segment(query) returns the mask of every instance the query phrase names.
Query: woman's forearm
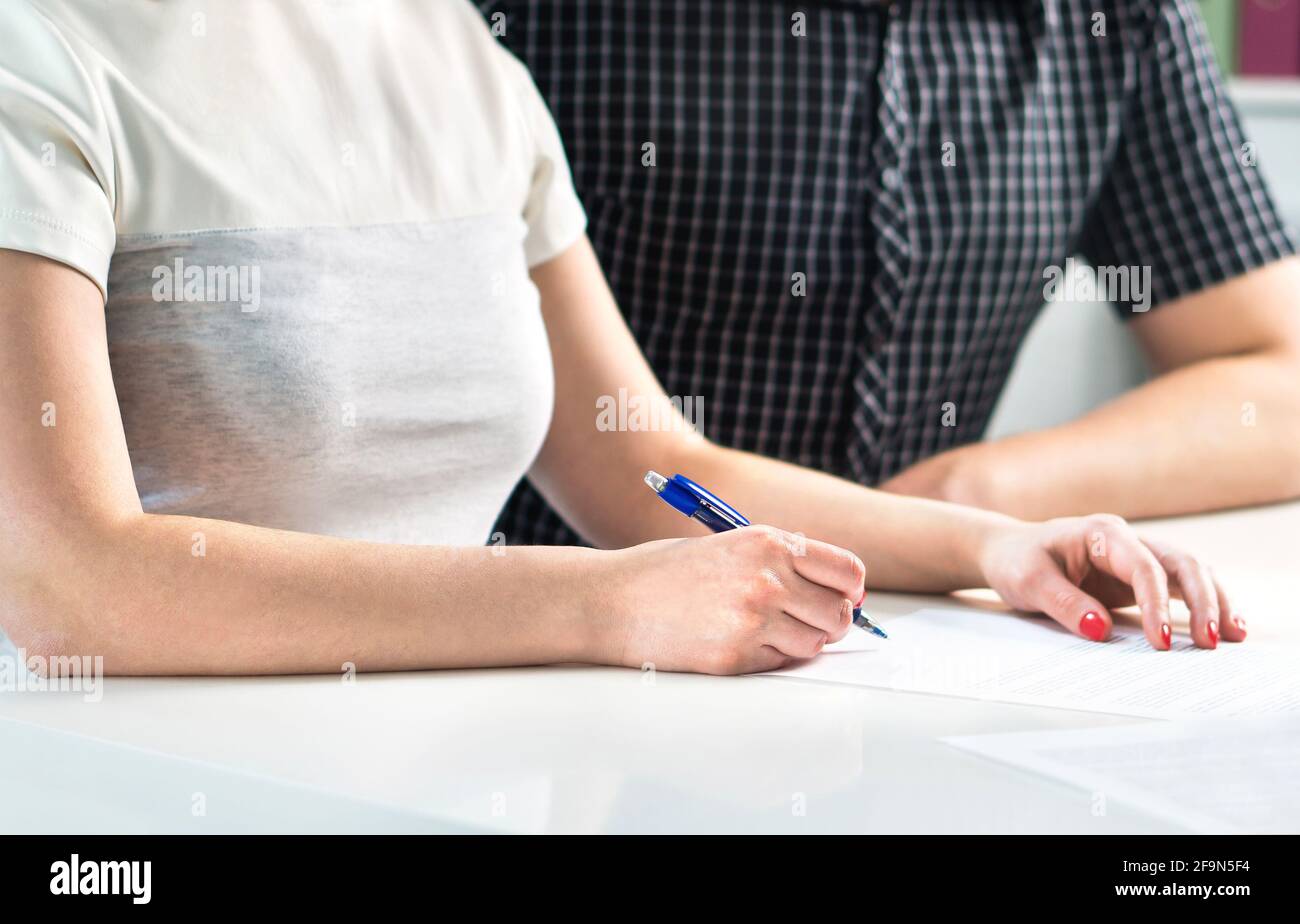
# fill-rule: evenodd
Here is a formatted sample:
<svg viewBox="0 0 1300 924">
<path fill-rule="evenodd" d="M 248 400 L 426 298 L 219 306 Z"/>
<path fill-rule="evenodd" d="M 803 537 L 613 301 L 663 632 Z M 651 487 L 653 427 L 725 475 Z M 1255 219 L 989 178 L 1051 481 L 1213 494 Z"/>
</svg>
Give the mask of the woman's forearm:
<svg viewBox="0 0 1300 924">
<path fill-rule="evenodd" d="M 937 592 L 984 584 L 972 549 L 989 525 L 1009 521 L 997 515 L 883 494 L 819 472 L 720 447 L 700 438 L 677 410 L 664 414 L 658 427 L 607 425 L 597 412 L 616 396 L 630 407 L 672 407 L 619 314 L 589 243 L 584 239 L 557 258 L 532 270 L 539 290 L 556 370 L 556 400 L 551 432 L 530 476 L 554 507 L 588 540 L 606 547 L 630 546 L 646 540 L 707 532 L 656 499 L 641 481 L 648 468 L 687 474 L 731 502 L 754 522 L 776 526 L 851 549 L 869 563 L 868 580 L 872 587 Z"/>
<path fill-rule="evenodd" d="M 620 515 L 606 518 L 588 516 L 583 524 L 592 540 L 604 546 L 622 546 L 672 536 L 707 534 L 707 530 L 661 502 L 640 481 L 646 467 L 660 467 L 669 475 L 680 471 L 720 495 L 755 523 L 773 526 L 851 550 L 867 563 L 867 584 L 873 589 L 938 593 L 987 585 L 979 564 L 980 547 L 990 529 L 1014 521 L 1001 514 L 935 501 L 890 495 L 814 470 L 692 439 L 676 441 L 672 449 L 628 462 L 628 471 L 610 480 L 621 486 L 619 499 L 606 505 Z"/>
<path fill-rule="evenodd" d="M 340 672 L 349 664 L 362 671 L 544 663 L 587 658 L 595 624 L 585 594 L 593 582 L 582 579 L 597 551 L 575 548 L 458 548 L 375 544 L 188 517 L 141 515 L 45 554 L 40 569 L 8 584 L 5 604 L 17 616 L 5 622 L 15 642 L 30 653 L 103 655 L 106 672 L 118 674 L 220 674 Z"/>
<path fill-rule="evenodd" d="M 753 520 L 817 538 L 852 550 L 867 563 L 867 583 L 872 589 L 940 593 L 987 584 L 979 568 L 979 546 L 990 527 L 1011 521 L 1002 515 L 934 501 L 892 496 L 816 471 L 741 452 L 713 447 L 713 451 L 695 453 L 695 470 L 701 480 Z"/>
</svg>

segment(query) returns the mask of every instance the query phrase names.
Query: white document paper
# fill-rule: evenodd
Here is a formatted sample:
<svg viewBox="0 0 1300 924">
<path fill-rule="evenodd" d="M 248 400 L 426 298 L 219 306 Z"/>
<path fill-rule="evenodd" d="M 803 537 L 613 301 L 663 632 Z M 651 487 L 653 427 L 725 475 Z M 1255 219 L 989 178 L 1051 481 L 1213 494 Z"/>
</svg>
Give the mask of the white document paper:
<svg viewBox="0 0 1300 924">
<path fill-rule="evenodd" d="M 1093 794 L 1093 807 L 1115 800 L 1200 833 L 1300 833 L 1300 716 L 1223 718 L 1137 724 L 1081 730 L 997 734 L 943 739 L 953 746 L 1079 787 Z"/>
<path fill-rule="evenodd" d="M 1196 649 L 1186 636 L 1176 636 L 1171 652 L 1154 651 L 1136 627 L 1117 626 L 1111 639 L 1102 644 L 1078 638 L 1047 619 L 962 609 L 926 609 L 886 623 L 889 640 L 872 640 L 869 650 L 837 651 L 768 675 L 801 679 L 1098 712 L 1161 718 L 1300 712 L 1300 644 L 1277 642 L 1221 643 L 1216 650 Z"/>
</svg>

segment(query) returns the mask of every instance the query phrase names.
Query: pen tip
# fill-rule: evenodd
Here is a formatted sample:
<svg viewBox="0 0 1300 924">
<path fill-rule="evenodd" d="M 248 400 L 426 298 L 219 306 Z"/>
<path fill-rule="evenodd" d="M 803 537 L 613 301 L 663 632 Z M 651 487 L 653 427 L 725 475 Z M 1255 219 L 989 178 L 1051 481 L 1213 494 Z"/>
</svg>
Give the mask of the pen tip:
<svg viewBox="0 0 1300 924">
<path fill-rule="evenodd" d="M 888 635 L 863 612 L 859 606 L 853 609 L 853 624 L 879 637 L 887 639 Z"/>
</svg>

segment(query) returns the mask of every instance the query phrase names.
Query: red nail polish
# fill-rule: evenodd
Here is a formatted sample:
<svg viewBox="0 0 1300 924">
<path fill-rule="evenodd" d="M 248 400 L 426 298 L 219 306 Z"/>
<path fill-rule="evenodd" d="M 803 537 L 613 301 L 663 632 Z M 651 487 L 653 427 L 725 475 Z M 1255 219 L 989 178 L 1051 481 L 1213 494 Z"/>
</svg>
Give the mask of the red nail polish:
<svg viewBox="0 0 1300 924">
<path fill-rule="evenodd" d="M 1082 635 L 1094 641 L 1102 641 L 1106 632 L 1105 624 L 1097 613 L 1089 611 L 1082 618 L 1079 624 L 1079 630 Z"/>
<path fill-rule="evenodd" d="M 1219 640 L 1219 632 L 1217 622 L 1212 621 L 1207 624 L 1207 632 L 1209 639 L 1211 648 L 1216 648 Z"/>
<path fill-rule="evenodd" d="M 858 600 L 854 605 L 855 608 L 859 608 L 864 600 L 867 593 L 866 588 L 864 587 L 861 595 Z"/>
<path fill-rule="evenodd" d="M 1168 623 L 1161 624 L 1160 635 L 1163 645 L 1166 650 L 1171 647 L 1171 629 Z"/>
<path fill-rule="evenodd" d="M 1246 633 L 1246 622 L 1240 617 L 1234 617 L 1233 620 L 1236 628 L 1242 633 L 1243 637 Z"/>
</svg>

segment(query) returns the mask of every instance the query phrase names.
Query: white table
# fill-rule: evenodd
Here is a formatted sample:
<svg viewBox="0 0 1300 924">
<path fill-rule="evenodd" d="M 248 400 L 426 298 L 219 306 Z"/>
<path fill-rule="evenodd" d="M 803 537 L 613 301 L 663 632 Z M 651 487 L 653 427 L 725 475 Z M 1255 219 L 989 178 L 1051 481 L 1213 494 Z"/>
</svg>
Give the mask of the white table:
<svg viewBox="0 0 1300 924">
<path fill-rule="evenodd" d="M 351 685 L 337 677 L 108 679 L 100 703 L 73 693 L 0 693 L 0 832 L 454 831 L 591 832 L 763 831 L 780 832 L 1157 832 L 1178 830 L 1120 805 L 1094 817 L 1092 795 L 965 754 L 937 740 L 942 736 L 1053 728 L 1084 728 L 1134 719 L 767 678 L 714 678 L 581 667 L 362 675 Z M 1255 645 L 1296 632 L 1289 604 L 1300 590 L 1300 503 L 1149 524 L 1148 533 L 1174 539 L 1207 558 L 1232 583 Z M 888 621 L 935 602 L 934 598 L 873 594 L 869 610 Z"/>
</svg>

